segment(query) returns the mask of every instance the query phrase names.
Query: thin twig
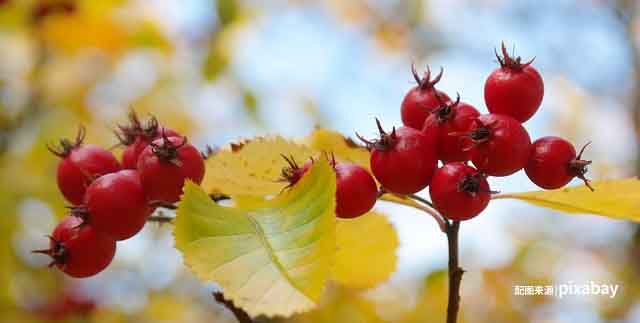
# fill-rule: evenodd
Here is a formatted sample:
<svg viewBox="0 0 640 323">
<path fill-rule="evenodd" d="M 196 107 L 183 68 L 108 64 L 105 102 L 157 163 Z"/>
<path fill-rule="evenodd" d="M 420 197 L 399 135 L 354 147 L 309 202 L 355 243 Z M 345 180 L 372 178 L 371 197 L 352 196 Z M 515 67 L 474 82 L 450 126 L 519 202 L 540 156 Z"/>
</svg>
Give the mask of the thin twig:
<svg viewBox="0 0 640 323">
<path fill-rule="evenodd" d="M 149 202 L 149 206 L 155 208 L 163 208 L 172 210 L 176 210 L 177 208 L 177 206 L 175 204 L 159 200 L 154 200 Z"/>
<path fill-rule="evenodd" d="M 461 282 L 464 271 L 459 265 L 458 251 L 459 247 L 458 235 L 459 231 L 460 223 L 459 221 L 450 222 L 452 223 L 447 222 L 446 232 L 448 240 L 449 259 L 448 262 L 449 289 L 447 313 L 447 323 L 456 323 L 460 305 L 460 290 Z"/>
<path fill-rule="evenodd" d="M 434 206 L 430 201 L 415 194 L 411 194 L 411 195 L 406 196 L 412 199 L 420 202 L 424 204 L 427 204 L 429 207 L 434 208 Z"/>
<path fill-rule="evenodd" d="M 247 312 L 240 308 L 235 306 L 233 302 L 224 298 L 224 295 L 220 292 L 214 292 L 213 295 L 216 301 L 224 306 L 234 314 L 239 323 L 254 323 L 253 319 L 249 316 Z"/>
<path fill-rule="evenodd" d="M 172 223 L 172 222 L 174 219 L 174 217 L 167 216 L 161 215 L 155 215 L 157 216 L 152 216 L 148 217 L 146 221 L 149 222 L 153 222 L 161 224 L 168 223 Z"/>
<path fill-rule="evenodd" d="M 432 203 L 427 200 L 416 195 L 408 195 L 407 197 L 413 200 L 420 202 L 419 204 L 413 204 L 409 205 L 426 213 L 430 215 L 437 222 L 440 229 L 443 233 L 446 233 L 447 223 L 443 216 L 438 213 L 433 207 Z M 407 203 L 403 205 L 408 205 Z"/>
</svg>

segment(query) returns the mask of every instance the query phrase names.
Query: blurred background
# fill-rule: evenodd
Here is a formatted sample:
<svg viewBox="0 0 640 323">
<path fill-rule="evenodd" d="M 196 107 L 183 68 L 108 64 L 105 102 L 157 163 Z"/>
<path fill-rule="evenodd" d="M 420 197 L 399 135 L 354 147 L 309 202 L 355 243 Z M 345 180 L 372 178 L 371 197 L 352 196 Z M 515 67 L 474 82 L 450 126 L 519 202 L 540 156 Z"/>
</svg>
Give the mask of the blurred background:
<svg viewBox="0 0 640 323">
<path fill-rule="evenodd" d="M 493 51 L 503 40 L 525 59 L 533 57 L 546 85 L 544 102 L 538 114 L 526 124 L 533 138 L 551 134 L 567 137 L 578 146 L 592 140 L 585 157 L 595 160 L 589 176 L 594 179 L 635 176 L 639 175 L 640 99 L 640 5 L 636 0 L 349 0 L 76 0 L 0 0 L 0 322 L 234 322 L 233 316 L 210 296 L 215 286 L 199 282 L 183 266 L 169 227 L 150 224 L 135 238 L 119 244 L 116 259 L 106 271 L 90 279 L 74 280 L 46 268 L 47 258 L 29 253 L 44 246 L 56 220 L 63 216 L 65 203 L 54 182 L 57 159 L 45 149 L 45 144 L 74 135 L 79 123 L 88 128 L 88 141 L 110 147 L 117 143 L 111 132 L 132 107 L 141 114 L 152 113 L 170 127 L 183 132 L 200 148 L 267 133 L 299 138 L 318 126 L 331 128 L 351 137 L 355 131 L 368 135 L 375 134 L 374 117 L 380 117 L 387 126 L 400 125 L 399 105 L 405 92 L 413 85 L 409 65 L 446 69 L 439 88 L 484 110 L 483 81 L 497 65 Z M 640 322 L 640 230 L 636 224 L 592 216 L 570 216 L 499 199 L 483 215 L 461 226 L 462 265 L 466 271 L 463 281 L 462 322 Z M 367 291 L 330 287 L 319 310 L 280 322 L 443 322 L 446 302 L 446 240 L 431 219 L 413 211 L 380 203 L 378 209 L 388 215 L 400 237 L 398 270 L 383 284 Z M 592 281 L 622 286 L 616 297 L 576 296 L 566 298 L 513 296 L 513 285 L 544 285 L 573 282 L 578 284 Z M 491 187 L 506 193 L 536 189 L 521 172 L 507 180 L 493 180 Z"/>
</svg>

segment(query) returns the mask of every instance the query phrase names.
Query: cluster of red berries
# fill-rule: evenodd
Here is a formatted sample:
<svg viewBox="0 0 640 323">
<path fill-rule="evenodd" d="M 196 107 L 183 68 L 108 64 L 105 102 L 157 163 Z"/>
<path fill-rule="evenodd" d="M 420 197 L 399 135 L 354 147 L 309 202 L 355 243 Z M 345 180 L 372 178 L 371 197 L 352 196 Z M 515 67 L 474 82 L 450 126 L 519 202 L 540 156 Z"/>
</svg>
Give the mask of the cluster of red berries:
<svg viewBox="0 0 640 323">
<path fill-rule="evenodd" d="M 442 77 L 442 71 L 432 80 L 429 68 L 422 78 L 412 69 L 417 85 L 406 94 L 401 106 L 401 115 L 404 126 L 387 134 L 378 123 L 381 137 L 374 141 L 365 141 L 372 151 L 371 166 L 373 173 L 387 191 L 399 194 L 412 194 L 429 186 L 429 191 L 434 207 L 444 216 L 453 220 L 466 220 L 477 216 L 488 204 L 492 192 L 486 179 L 490 176 L 501 177 L 511 175 L 524 168 L 527 175 L 533 183 L 545 189 L 557 189 L 567 184 L 575 177 L 581 178 L 590 187 L 585 175 L 589 161 L 582 160 L 581 156 L 567 140 L 557 137 L 542 137 L 532 143 L 528 133 L 522 124 L 531 118 L 541 105 L 544 92 L 543 80 L 538 72 L 532 65 L 533 61 L 522 62 L 520 57 L 512 57 L 502 43 L 502 55 L 496 54 L 500 67 L 489 75 L 484 86 L 484 97 L 489 113 L 482 115 L 471 105 L 460 101 L 459 94 L 455 101 L 434 87 Z"/>
<path fill-rule="evenodd" d="M 524 168 L 531 181 L 545 189 L 555 189 L 564 186 L 575 177 L 581 178 L 591 188 L 585 174 L 590 161 L 580 159 L 584 148 L 579 154 L 567 140 L 557 137 L 542 137 L 532 143 L 528 133 L 522 124 L 533 116 L 541 104 L 544 92 L 543 80 L 532 64 L 533 60 L 522 63 L 520 57 L 511 57 L 503 43 L 502 55 L 496 54 L 500 67 L 491 73 L 485 82 L 484 95 L 489 114 L 482 115 L 472 105 L 460 101 L 459 94 L 455 101 L 435 87 L 442 77 L 443 70 L 432 79 L 429 67 L 421 78 L 412 66 L 413 75 L 417 83 L 405 96 L 401 105 L 402 126 L 387 133 L 376 119 L 380 137 L 374 140 L 368 140 L 358 135 L 371 152 L 370 164 L 373 177 L 366 169 L 354 164 L 332 162 L 337 176 L 336 216 L 344 218 L 358 217 L 370 210 L 379 196 L 386 192 L 401 195 L 411 195 L 428 187 L 433 205 L 446 219 L 466 220 L 476 216 L 488 206 L 491 192 L 487 176 L 501 177 L 511 175 Z M 289 166 L 283 172 L 283 176 L 291 185 L 295 184 L 314 161 L 311 160 L 301 167 L 288 157 Z M 383 188 L 378 190 L 374 176 Z"/>
<path fill-rule="evenodd" d="M 129 125 L 118 126 L 117 136 L 124 148 L 121 163 L 110 151 L 97 146 L 83 143 L 85 132 L 82 127 L 73 142 L 66 139 L 60 140 L 60 148 L 49 147 L 50 151 L 61 158 L 57 171 L 57 185 L 67 201 L 71 203 L 70 212 L 56 227 L 51 235 L 49 249 L 34 251 L 49 255 L 53 260 L 50 266 L 54 265 L 67 274 L 74 277 L 87 277 L 97 274 L 109 265 L 115 254 L 116 242 L 130 238 L 141 230 L 149 217 L 157 207 L 170 207 L 179 200 L 184 182 L 188 179 L 197 183 L 201 182 L 205 172 L 203 156 L 195 147 L 188 143 L 186 138 L 175 131 L 159 125 L 154 117 L 143 124 L 132 111 Z"/>
</svg>

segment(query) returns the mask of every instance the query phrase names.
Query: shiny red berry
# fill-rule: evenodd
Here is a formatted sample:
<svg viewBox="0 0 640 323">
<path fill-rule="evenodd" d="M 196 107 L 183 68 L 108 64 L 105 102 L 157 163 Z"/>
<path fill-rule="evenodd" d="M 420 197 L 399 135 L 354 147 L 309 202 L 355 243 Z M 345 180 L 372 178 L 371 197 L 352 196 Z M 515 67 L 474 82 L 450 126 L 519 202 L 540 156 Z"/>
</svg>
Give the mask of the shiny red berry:
<svg viewBox="0 0 640 323">
<path fill-rule="evenodd" d="M 501 67 L 492 72 L 485 82 L 484 93 L 487 108 L 492 113 L 506 114 L 521 122 L 525 122 L 533 116 L 541 104 L 544 93 L 544 87 L 543 80 L 538 71 L 531 65 L 533 60 L 522 64 L 520 57 L 512 58 L 507 52 L 504 42 L 502 45 L 502 58 L 495 52 Z"/>
<path fill-rule="evenodd" d="M 137 169 L 137 161 L 139 156 L 146 147 L 153 141 L 162 137 L 162 135 L 169 137 L 180 136 L 180 134 L 173 130 L 160 125 L 154 116 L 145 122 L 140 121 L 136 113 L 132 110 L 129 114 L 129 124 L 125 125 L 118 125 L 118 130 L 116 134 L 121 144 L 125 146 L 122 155 L 122 166 L 126 169 Z"/>
<path fill-rule="evenodd" d="M 354 218 L 363 215 L 372 209 L 376 202 L 378 195 L 378 188 L 376 182 L 368 171 L 359 165 L 348 163 L 337 163 L 334 167 L 336 174 L 336 215 L 341 218 Z"/>
<path fill-rule="evenodd" d="M 378 188 L 376 183 L 371 174 L 364 168 L 356 164 L 346 163 L 337 163 L 333 157 L 330 162 L 333 167 L 336 174 L 336 216 L 342 218 L 354 218 L 363 215 L 372 209 L 375 204 L 378 197 Z M 308 160 L 301 168 L 293 157 L 289 157 L 283 156 L 289 165 L 282 170 L 282 179 L 290 184 L 286 187 L 291 187 L 297 183 L 306 173 L 314 163 L 313 159 Z"/>
<path fill-rule="evenodd" d="M 94 229 L 117 240 L 124 240 L 130 238 L 142 229 L 148 216 L 152 211 L 143 188 L 139 173 L 135 170 L 121 170 L 121 171 L 105 175 L 99 178 L 90 185 L 86 192 L 84 205 L 75 209 L 75 214 L 84 218 L 87 223 L 91 224 Z"/>
<path fill-rule="evenodd" d="M 410 194 L 415 193 L 427 187 L 437 166 L 436 145 L 436 136 L 427 134 L 409 127 L 394 128 L 391 133 L 386 133 L 377 119 L 376 119 L 381 138 L 373 141 L 369 141 L 361 137 L 371 151 L 370 165 L 374 176 L 387 191 L 398 194 Z"/>
<path fill-rule="evenodd" d="M 583 180 L 588 187 L 593 190 L 585 177 L 587 166 L 592 162 L 588 160 L 582 160 L 582 155 L 587 145 L 582 148 L 578 155 L 573 145 L 566 140 L 559 137 L 549 136 L 537 139 L 532 145 L 532 149 L 530 157 L 525 169 L 527 176 L 538 186 L 545 189 L 557 189 L 562 187 L 569 183 L 573 178 L 577 177 Z"/>
<path fill-rule="evenodd" d="M 48 303 L 37 309 L 37 312 L 48 322 L 61 322 L 80 317 L 86 318 L 96 309 L 96 305 L 95 301 L 77 290 L 69 289 L 58 295 Z"/>
<path fill-rule="evenodd" d="M 60 139 L 60 147 L 47 147 L 50 151 L 62 159 L 59 164 L 57 170 L 57 183 L 60 190 L 66 199 L 72 204 L 77 205 L 82 203 L 86 188 L 90 185 L 92 181 L 101 176 L 110 173 L 120 170 L 121 166 L 113 154 L 109 151 L 94 145 L 82 145 L 86 131 L 81 126 L 74 143 L 67 139 Z"/>
<path fill-rule="evenodd" d="M 50 237 L 50 245 L 49 249 L 33 251 L 49 255 L 53 260 L 50 265 L 56 267 L 67 274 L 72 277 L 81 278 L 92 276 L 104 270 L 111 262 L 115 254 L 116 246 L 115 240 L 94 230 L 91 225 L 83 224 L 82 220 L 74 216 L 66 216 L 56 227 Z"/>
<path fill-rule="evenodd" d="M 467 136 L 467 141 L 471 141 L 470 147 L 471 151 L 471 159 L 476 168 L 487 175 L 496 176 L 506 176 L 514 173 L 523 168 L 526 164 L 528 160 L 531 147 L 530 137 L 521 123 L 509 116 L 497 114 L 490 114 L 481 116 L 475 120 L 471 130 Z"/>
<path fill-rule="evenodd" d="M 425 122 L 423 129 L 424 134 L 435 130 L 437 138 L 437 153 L 438 159 L 445 163 L 457 161 L 466 161 L 470 159 L 470 152 L 465 145 L 464 134 L 470 130 L 474 122 L 480 115 L 478 111 L 472 106 L 466 103 L 459 102 L 459 96 L 456 102 L 445 103 L 441 106 L 432 112 Z"/>
<path fill-rule="evenodd" d="M 491 192 L 487 181 L 484 175 L 474 168 L 461 162 L 455 162 L 444 165 L 435 172 L 429 191 L 432 201 L 436 209 L 444 216 L 450 219 L 459 221 L 471 219 L 479 214 L 485 209 L 489 202 Z"/>
<path fill-rule="evenodd" d="M 202 181 L 205 171 L 204 160 L 200 152 L 192 145 L 188 143 L 186 137 L 166 137 L 166 136 L 152 142 L 150 145 L 146 147 L 139 157 L 137 168 L 140 173 L 143 185 L 147 194 L 148 199 L 153 202 L 158 201 L 173 203 L 178 201 L 182 192 L 182 188 L 186 180 L 190 180 L 198 184 Z"/>
<path fill-rule="evenodd" d="M 412 72 L 418 86 L 413 87 L 405 96 L 401 105 L 401 116 L 404 125 L 418 130 L 422 130 L 424 122 L 431 112 L 440 106 L 439 100 L 450 101 L 450 99 L 445 93 L 435 89 L 435 85 L 439 82 L 443 73 L 443 69 L 432 81 L 431 76 L 431 71 L 428 67 L 422 79 L 417 73 L 413 64 L 412 67 Z"/>
</svg>

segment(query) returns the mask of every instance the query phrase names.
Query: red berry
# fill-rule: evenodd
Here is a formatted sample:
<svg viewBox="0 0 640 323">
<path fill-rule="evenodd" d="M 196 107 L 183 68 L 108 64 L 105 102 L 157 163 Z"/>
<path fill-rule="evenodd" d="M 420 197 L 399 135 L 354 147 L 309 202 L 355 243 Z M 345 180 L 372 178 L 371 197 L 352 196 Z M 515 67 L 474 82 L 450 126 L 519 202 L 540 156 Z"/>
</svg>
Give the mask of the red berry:
<svg viewBox="0 0 640 323">
<path fill-rule="evenodd" d="M 53 260 L 50 265 L 56 267 L 70 276 L 80 278 L 92 276 L 104 270 L 111 262 L 115 254 L 116 246 L 115 240 L 94 230 L 91 225 L 83 224 L 82 220 L 74 216 L 66 216 L 56 227 L 50 237 L 50 248 L 43 250 L 37 250 L 33 252 L 46 254 L 52 257 Z"/>
<path fill-rule="evenodd" d="M 578 155 L 572 144 L 562 138 L 551 136 L 540 138 L 533 143 L 530 157 L 525 169 L 527 176 L 538 186 L 545 189 L 555 189 L 563 187 L 567 184 L 575 177 L 582 179 L 589 188 L 593 190 L 585 177 L 587 166 L 592 162 L 580 159 L 584 151 L 588 144 L 584 146 Z"/>
<path fill-rule="evenodd" d="M 401 105 L 401 116 L 404 125 L 419 130 L 421 130 L 426 119 L 432 111 L 440 106 L 440 100 L 445 101 L 450 101 L 450 99 L 445 93 L 435 89 L 435 85 L 439 82 L 443 74 L 443 70 L 431 81 L 431 72 L 428 67 L 423 78 L 419 78 L 414 65 L 412 65 L 412 73 L 418 85 L 412 88 L 405 96 Z"/>
<path fill-rule="evenodd" d="M 155 117 L 151 117 L 146 123 L 140 121 L 134 110 L 129 113 L 129 125 L 119 125 L 116 134 L 122 144 L 126 146 L 122 154 L 122 164 L 124 169 L 137 169 L 137 161 L 139 156 L 142 152 L 152 141 L 161 138 L 163 134 L 168 137 L 179 136 L 181 135 L 173 130 L 160 125 Z"/>
<path fill-rule="evenodd" d="M 435 172 L 429 191 L 432 201 L 436 209 L 444 216 L 450 219 L 459 221 L 471 219 L 479 214 L 485 209 L 489 202 L 491 192 L 485 176 L 480 173 L 476 169 L 461 162 L 455 162 L 444 165 Z"/>
<path fill-rule="evenodd" d="M 66 290 L 60 295 L 59 295 L 49 303 L 37 310 L 46 320 L 58 322 L 67 320 L 72 317 L 79 317 L 77 316 L 85 317 L 95 310 L 96 306 L 95 301 L 79 292 L 75 290 Z"/>
<path fill-rule="evenodd" d="M 376 119 L 380 134 L 380 139 L 373 141 L 369 141 L 360 137 L 372 152 L 370 160 L 371 169 L 376 178 L 387 191 L 398 194 L 411 194 L 419 191 L 428 186 L 437 165 L 435 135 L 428 135 L 409 127 L 394 128 L 389 135 L 382 128 L 380 122 Z"/>
<path fill-rule="evenodd" d="M 355 218 L 364 214 L 372 209 L 378 197 L 378 188 L 376 182 L 368 171 L 362 167 L 356 164 L 346 163 L 336 163 L 335 159 L 331 158 L 330 162 L 336 174 L 336 216 L 342 218 Z M 289 166 L 282 169 L 282 180 L 289 182 L 288 187 L 295 185 L 307 172 L 314 163 L 313 157 L 305 163 L 302 167 L 299 167 L 293 157 L 287 157 L 283 155 Z"/>
<path fill-rule="evenodd" d="M 531 146 L 529 135 L 521 123 L 509 116 L 497 114 L 481 115 L 474 123 L 472 129 L 467 137 L 472 141 L 471 156 L 471 160 L 478 170 L 488 175 L 495 176 L 506 176 L 514 173 L 523 168 L 527 164 Z"/>
<path fill-rule="evenodd" d="M 148 203 L 139 174 L 136 170 L 122 170 L 115 173 L 104 175 L 92 183 L 87 190 L 83 206 L 76 209 L 76 214 L 86 219 L 96 230 L 117 240 L 124 240 L 130 238 L 142 229 L 148 216 L 152 210 Z"/>
<path fill-rule="evenodd" d="M 113 154 L 109 151 L 94 145 L 82 145 L 85 134 L 85 130 L 81 127 L 75 140 L 73 143 L 67 139 L 60 139 L 60 148 L 48 147 L 50 151 L 62 159 L 58 166 L 57 173 L 57 183 L 60 190 L 66 199 L 71 203 L 75 205 L 81 204 L 83 199 L 86 188 L 90 185 L 92 181 L 101 176 L 110 173 L 120 170 L 121 166 Z"/>
<path fill-rule="evenodd" d="M 541 104 L 544 93 L 544 86 L 542 78 L 536 69 L 531 65 L 533 59 L 526 63 L 521 63 L 521 57 L 512 58 L 508 54 L 505 46 L 503 42 L 502 47 L 503 58 L 496 54 L 501 67 L 492 72 L 485 82 L 484 92 L 485 100 L 488 110 L 492 113 L 497 113 L 509 115 L 521 122 L 525 122 L 533 116 Z"/>
<path fill-rule="evenodd" d="M 341 218 L 354 218 L 362 215 L 371 210 L 375 204 L 378 196 L 378 190 L 376 182 L 368 171 L 359 165 L 347 163 L 339 163 L 334 166 L 336 174 L 337 185 L 336 196 L 336 215 Z"/>
<path fill-rule="evenodd" d="M 470 130 L 474 122 L 480 115 L 478 111 L 472 106 L 466 103 L 459 103 L 459 96 L 457 101 L 453 103 L 446 103 L 432 112 L 425 122 L 423 132 L 435 131 L 437 138 L 437 151 L 438 159 L 445 163 L 457 161 L 466 161 L 470 159 L 470 152 L 465 146 L 464 134 Z"/>
<path fill-rule="evenodd" d="M 192 145 L 187 143 L 186 137 L 167 137 L 165 136 L 152 142 L 141 154 L 138 160 L 138 169 L 140 173 L 143 185 L 150 201 L 159 201 L 173 203 L 178 201 L 182 192 L 182 188 L 186 180 L 190 180 L 198 184 L 203 180 L 205 170 L 203 157 L 200 152 Z"/>
</svg>

